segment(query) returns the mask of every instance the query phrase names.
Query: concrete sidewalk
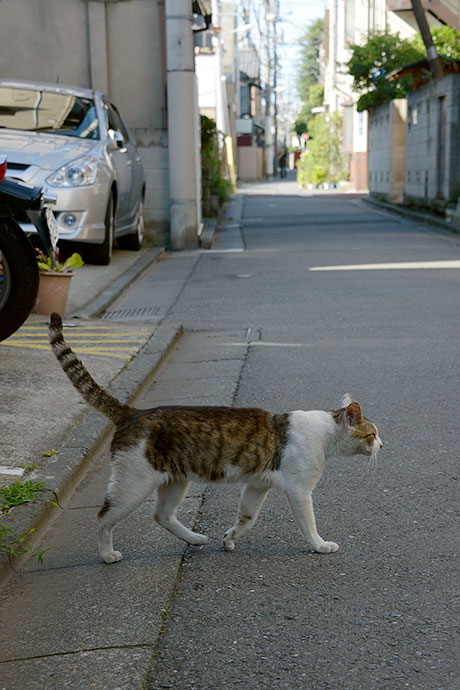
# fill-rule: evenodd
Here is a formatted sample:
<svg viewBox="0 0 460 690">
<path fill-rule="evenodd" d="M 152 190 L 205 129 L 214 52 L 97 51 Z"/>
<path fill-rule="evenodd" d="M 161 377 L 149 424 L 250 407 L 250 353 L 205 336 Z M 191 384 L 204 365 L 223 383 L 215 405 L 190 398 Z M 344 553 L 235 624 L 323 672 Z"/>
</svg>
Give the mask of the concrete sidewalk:
<svg viewBox="0 0 460 690">
<path fill-rule="evenodd" d="M 71 687 L 80 688 L 139 687 L 152 653 L 152 643 L 161 631 L 162 616 L 186 546 L 157 529 L 152 536 L 151 501 L 139 512 L 135 536 L 125 535 L 127 561 L 131 542 L 134 550 L 141 539 L 156 551 L 155 563 L 129 561 L 124 584 L 101 562 L 96 549 L 95 528 L 97 508 L 105 493 L 109 464 L 107 446 L 113 427 L 104 417 L 83 405 L 79 394 L 67 385 L 47 343 L 47 317 L 31 316 L 20 333 L 0 345 L 0 371 L 11 373 L 2 389 L 5 415 L 11 423 L 5 425 L 0 444 L 3 459 L 13 469 L 20 469 L 19 457 L 39 465 L 22 479 L 42 479 L 55 493 L 63 510 L 42 502 L 12 509 L 14 531 L 20 533 L 36 530 L 27 540 L 31 547 L 27 555 L 14 558 L 1 556 L 2 618 L 15 621 L 2 645 L 0 657 L 0 688 L 12 690 Z M 156 249 L 143 251 L 138 257 L 116 255 L 109 280 L 98 267 L 86 266 L 76 278 L 66 315 L 66 338 L 97 380 L 121 400 L 147 407 L 157 404 L 184 404 L 182 381 L 189 378 L 192 389 L 204 391 L 203 380 L 214 392 L 207 404 L 231 405 L 245 353 L 226 345 L 225 341 L 244 339 L 245 333 L 221 333 L 218 344 L 207 334 L 189 334 L 183 339 L 182 326 L 167 317 L 203 250 L 171 254 Z M 111 308 L 123 313 L 125 301 L 136 304 L 144 297 L 145 305 L 153 299 L 158 306 L 142 324 L 127 317 L 113 326 L 125 342 L 135 334 L 132 360 L 87 353 L 78 337 L 92 329 L 111 327 Z M 242 212 L 242 197 L 230 201 L 214 231 L 223 234 L 226 222 L 231 240 L 241 245 L 238 219 Z M 191 489 L 182 509 L 183 518 L 192 525 L 200 506 L 204 487 Z M 28 349 L 30 328 L 43 330 L 43 349 Z M 37 368 L 44 384 L 35 396 L 30 393 L 31 383 L 37 380 Z M 108 615 L 106 628 L 98 623 L 105 602 L 113 613 Z M 127 617 L 138 620 L 128 636 L 117 634 L 129 627 Z M 144 585 L 129 594 L 132 583 L 140 576 Z M 44 550 L 43 563 L 30 555 Z M 216 346 L 224 358 L 220 362 L 215 358 Z M 61 413 L 56 423 L 56 399 Z M 167 358 L 169 365 L 164 373 L 162 365 Z M 4 485 L 9 475 L 0 476 Z M 102 313 L 102 319 L 88 318 Z M 150 516 L 142 525 L 142 515 Z M 90 604 L 95 596 L 99 605 Z M 154 376 L 156 385 L 148 387 Z"/>
<path fill-rule="evenodd" d="M 110 425 L 103 419 L 83 409 L 79 394 L 59 385 L 59 372 L 47 342 L 47 317 L 32 314 L 21 329 L 0 344 L 0 369 L 2 432 L 0 439 L 0 485 L 6 485 L 16 480 L 41 480 L 65 502 L 80 474 L 91 461 L 98 448 L 110 431 Z M 164 255 L 163 249 L 148 248 L 137 252 L 115 252 L 110 267 L 83 266 L 74 277 L 65 317 L 66 334 L 85 364 L 94 371 L 101 385 L 116 387 L 124 400 L 130 400 L 155 368 L 178 334 L 178 329 L 162 329 L 160 317 L 155 324 L 136 324 L 135 334 L 129 323 L 109 324 L 101 330 L 102 321 L 89 320 L 110 304 L 145 270 Z M 19 534 L 35 530 L 29 542 L 32 548 L 39 540 L 42 528 L 54 510 L 48 502 L 16 507 L 3 519 Z M 12 563 L 16 569 L 21 563 L 21 558 L 12 559 L 3 553 L 0 557 L 0 581 L 9 578 Z M 33 471 L 26 471 L 27 466 L 36 466 Z M 78 423 L 78 440 L 74 431 Z M 114 345 L 117 336 L 122 342 Z"/>
<path fill-rule="evenodd" d="M 202 250 L 169 254 L 162 248 L 146 248 L 139 252 L 115 251 L 109 268 L 85 264 L 73 278 L 65 316 L 65 337 L 99 383 L 125 402 L 132 402 L 145 390 L 163 359 L 182 332 L 181 323 L 162 324 L 181 291 Z M 110 422 L 85 406 L 78 392 L 62 384 L 62 373 L 48 345 L 48 317 L 32 314 L 20 330 L 0 345 L 0 371 L 2 431 L 0 439 L 0 485 L 7 485 L 16 480 L 43 480 L 48 488 L 56 493 L 60 503 L 65 505 L 82 476 L 97 458 L 113 429 Z M 15 507 L 7 517 L 16 534 L 33 532 L 27 540 L 33 552 L 56 509 L 48 501 Z M 243 204 L 243 195 L 235 195 L 227 204 L 208 237 L 209 247 L 214 246 L 217 236 L 222 249 L 232 246 L 243 249 L 240 227 Z M 148 286 L 149 293 L 136 295 L 137 309 L 124 309 L 123 295 L 131 288 L 136 292 L 136 281 L 154 263 L 155 268 Z M 0 552 L 0 583 L 5 582 L 27 559 L 27 555 L 13 558 Z M 146 307 L 153 292 L 155 308 Z M 114 304 L 118 305 L 115 312 L 109 308 Z"/>
</svg>

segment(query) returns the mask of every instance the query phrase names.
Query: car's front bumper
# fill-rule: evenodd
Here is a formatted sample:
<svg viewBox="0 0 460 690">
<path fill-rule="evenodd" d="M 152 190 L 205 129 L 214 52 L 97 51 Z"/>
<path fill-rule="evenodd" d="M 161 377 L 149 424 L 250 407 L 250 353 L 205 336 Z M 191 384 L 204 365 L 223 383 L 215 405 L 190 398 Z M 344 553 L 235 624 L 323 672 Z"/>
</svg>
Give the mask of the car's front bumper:
<svg viewBox="0 0 460 690">
<path fill-rule="evenodd" d="M 33 181 L 33 185 L 42 185 L 44 190 L 54 194 L 57 198 L 56 202 L 52 207 L 59 229 L 59 239 L 91 243 L 103 243 L 105 236 L 105 219 L 110 187 L 110 180 L 108 179 L 96 184 L 83 187 L 67 188 L 59 188 L 50 186 L 45 183 L 45 177 L 49 175 L 49 171 L 41 171 L 44 175 L 35 175 Z M 21 226 L 26 233 L 36 232 L 35 227 L 30 223 L 21 222 Z M 21 178 L 16 174 L 17 179 Z"/>
</svg>

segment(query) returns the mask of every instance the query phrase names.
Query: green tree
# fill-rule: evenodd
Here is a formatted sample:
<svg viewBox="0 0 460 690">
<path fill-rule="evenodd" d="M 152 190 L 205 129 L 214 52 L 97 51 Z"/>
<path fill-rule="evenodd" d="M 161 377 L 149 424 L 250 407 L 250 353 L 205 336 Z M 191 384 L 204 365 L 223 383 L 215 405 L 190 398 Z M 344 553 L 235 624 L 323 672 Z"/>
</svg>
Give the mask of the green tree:
<svg viewBox="0 0 460 690">
<path fill-rule="evenodd" d="M 342 116 L 337 112 L 331 114 L 318 114 L 311 120 L 309 132 L 311 137 L 308 143 L 308 147 L 301 157 L 297 165 L 297 179 L 303 188 L 310 185 L 317 186 L 325 182 L 335 184 L 348 176 L 342 151 Z"/>
<path fill-rule="evenodd" d="M 432 35 L 433 41 L 439 56 L 449 58 L 460 59 L 460 32 L 448 25 L 444 25 L 440 26 L 433 26 L 429 28 Z M 412 38 L 412 43 L 416 49 L 424 55 L 425 55 L 425 47 L 420 33 L 418 33 Z"/>
<path fill-rule="evenodd" d="M 300 56 L 297 68 L 297 88 L 300 99 L 306 103 L 309 99 L 309 88 L 313 85 L 318 84 L 320 79 L 320 61 L 319 56 L 321 43 L 324 30 L 324 19 L 318 19 L 308 26 L 299 41 L 300 51 Z"/>
<path fill-rule="evenodd" d="M 359 111 L 370 109 L 398 98 L 404 98 L 413 88 L 413 77 L 409 75 L 389 82 L 386 78 L 392 71 L 422 59 L 426 57 L 425 47 L 420 32 L 410 39 L 403 39 L 397 34 L 392 34 L 388 32 L 376 32 L 370 36 L 365 44 L 361 45 L 354 44 L 350 46 L 353 55 L 346 64 L 349 73 L 353 78 L 353 87 L 356 92 L 361 94 L 356 105 Z M 460 32 L 449 26 L 439 26 L 430 28 L 437 51 L 441 58 L 460 58 Z M 431 77 L 431 73 L 427 69 L 426 76 L 428 81 Z"/>
<path fill-rule="evenodd" d="M 309 122 L 313 119 L 312 109 L 316 107 L 321 106 L 323 102 L 324 88 L 323 84 L 311 84 L 308 90 L 308 96 L 307 101 L 303 102 L 295 120 L 294 129 L 298 136 L 308 131 Z"/>
<path fill-rule="evenodd" d="M 309 24 L 299 42 L 300 46 L 300 58 L 297 65 L 297 90 L 302 103 L 296 119 L 294 129 L 298 135 L 308 131 L 309 123 L 313 117 L 310 109 L 322 105 L 323 99 L 323 86 L 319 83 L 320 77 L 320 48 L 323 36 L 324 28 L 324 22 L 321 18 Z"/>
<path fill-rule="evenodd" d="M 394 81 L 387 81 L 386 77 L 392 71 L 404 65 L 415 61 L 424 56 L 420 49 L 407 39 L 403 39 L 398 35 L 384 31 L 372 34 L 364 45 L 354 44 L 350 46 L 353 55 L 346 64 L 349 72 L 353 78 L 353 89 L 360 94 L 357 104 L 358 111 L 369 109 L 398 98 L 403 98 L 412 88 L 412 76 L 407 76 Z"/>
</svg>

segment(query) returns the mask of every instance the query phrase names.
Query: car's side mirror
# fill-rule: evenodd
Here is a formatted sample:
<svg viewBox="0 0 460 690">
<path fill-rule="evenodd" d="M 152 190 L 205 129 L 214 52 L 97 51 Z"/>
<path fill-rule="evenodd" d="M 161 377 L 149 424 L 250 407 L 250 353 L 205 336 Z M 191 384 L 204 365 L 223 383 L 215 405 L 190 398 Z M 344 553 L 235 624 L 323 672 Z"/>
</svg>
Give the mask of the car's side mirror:
<svg viewBox="0 0 460 690">
<path fill-rule="evenodd" d="M 122 134 L 118 130 L 109 129 L 108 134 L 110 142 L 109 141 L 109 146 L 111 150 L 122 148 L 124 147 L 124 139 Z"/>
</svg>

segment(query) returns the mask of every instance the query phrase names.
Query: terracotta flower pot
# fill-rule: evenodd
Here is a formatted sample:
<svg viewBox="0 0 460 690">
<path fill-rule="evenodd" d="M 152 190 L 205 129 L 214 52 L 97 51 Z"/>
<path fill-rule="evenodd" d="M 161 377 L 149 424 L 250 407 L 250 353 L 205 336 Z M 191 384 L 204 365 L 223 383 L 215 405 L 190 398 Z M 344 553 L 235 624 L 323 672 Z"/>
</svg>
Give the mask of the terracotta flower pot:
<svg viewBox="0 0 460 690">
<path fill-rule="evenodd" d="M 36 302 L 32 311 L 36 313 L 48 315 L 55 311 L 62 315 L 65 311 L 70 284 L 71 279 L 74 274 L 73 270 L 68 272 L 40 272 L 39 288 Z"/>
</svg>

